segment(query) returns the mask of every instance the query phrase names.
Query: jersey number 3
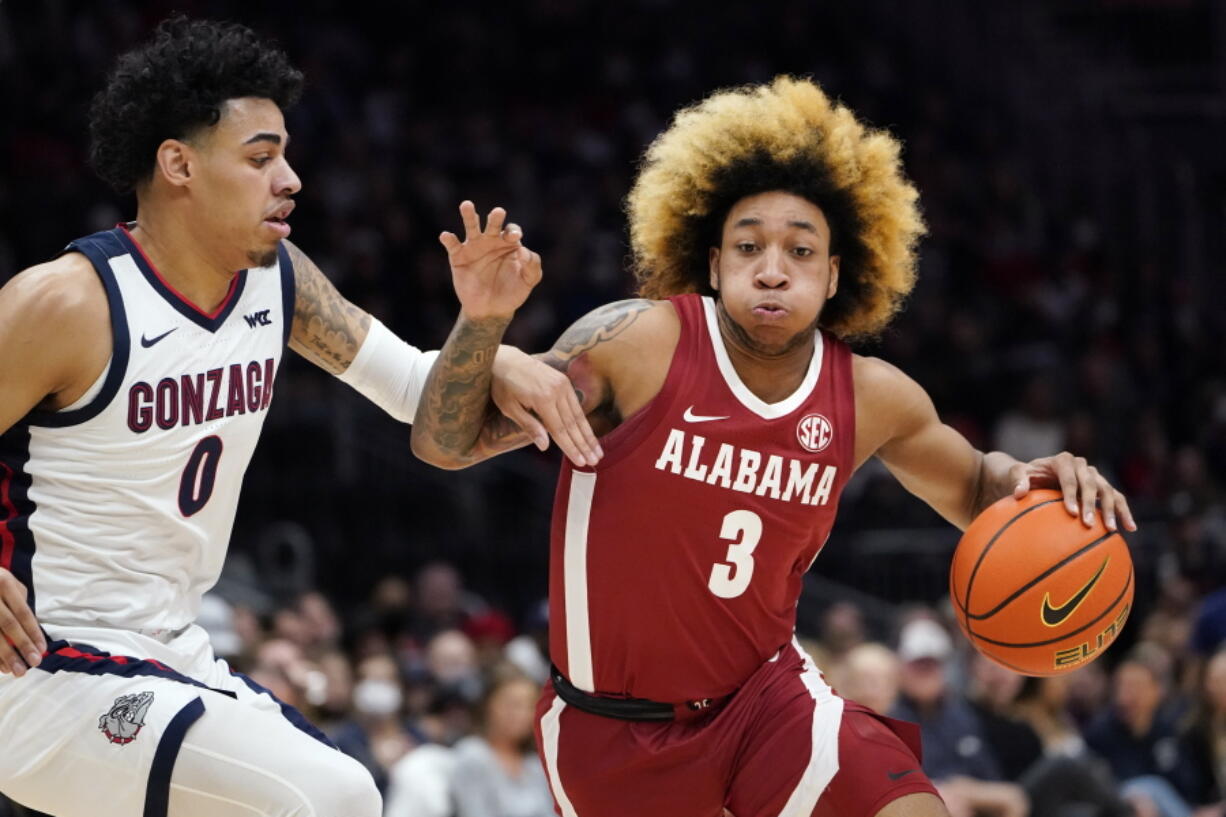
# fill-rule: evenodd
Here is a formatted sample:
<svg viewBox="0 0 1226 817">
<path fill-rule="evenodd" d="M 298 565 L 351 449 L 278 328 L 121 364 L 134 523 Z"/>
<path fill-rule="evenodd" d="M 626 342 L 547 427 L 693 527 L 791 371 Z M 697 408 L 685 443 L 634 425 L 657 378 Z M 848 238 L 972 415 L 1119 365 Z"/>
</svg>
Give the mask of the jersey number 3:
<svg viewBox="0 0 1226 817">
<path fill-rule="evenodd" d="M 721 598 L 730 599 L 740 596 L 747 589 L 752 577 L 754 566 L 753 553 L 759 542 L 762 532 L 762 520 L 757 514 L 747 510 L 737 510 L 729 513 L 724 517 L 720 534 L 722 540 L 732 540 L 727 550 L 726 563 L 720 562 L 713 566 L 708 585 L 712 593 Z"/>
<path fill-rule="evenodd" d="M 200 511 L 208 502 L 214 489 L 216 475 L 223 447 L 220 437 L 213 435 L 204 438 L 198 443 L 189 458 L 181 478 L 178 500 L 180 511 L 184 517 L 189 517 Z"/>
</svg>

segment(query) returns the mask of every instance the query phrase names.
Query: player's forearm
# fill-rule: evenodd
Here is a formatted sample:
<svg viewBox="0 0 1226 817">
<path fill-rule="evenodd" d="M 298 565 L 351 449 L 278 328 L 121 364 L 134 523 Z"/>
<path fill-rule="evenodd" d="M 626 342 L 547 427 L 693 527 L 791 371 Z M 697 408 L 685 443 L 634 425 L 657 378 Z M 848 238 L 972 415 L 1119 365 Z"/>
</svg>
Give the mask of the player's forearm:
<svg viewBox="0 0 1226 817">
<path fill-rule="evenodd" d="M 493 363 L 510 318 L 495 317 L 471 320 L 462 313 L 429 374 L 417 410 L 412 438 L 412 449 L 418 457 L 439 467 L 460 468 L 475 462 L 474 453 L 493 408 L 490 392 L 493 376 Z"/>
<path fill-rule="evenodd" d="M 1016 481 L 1011 476 L 1010 471 L 1019 461 L 1004 452 L 992 451 L 982 455 L 976 489 L 970 515 L 971 520 L 993 503 L 1002 498 L 1013 493 Z"/>
</svg>

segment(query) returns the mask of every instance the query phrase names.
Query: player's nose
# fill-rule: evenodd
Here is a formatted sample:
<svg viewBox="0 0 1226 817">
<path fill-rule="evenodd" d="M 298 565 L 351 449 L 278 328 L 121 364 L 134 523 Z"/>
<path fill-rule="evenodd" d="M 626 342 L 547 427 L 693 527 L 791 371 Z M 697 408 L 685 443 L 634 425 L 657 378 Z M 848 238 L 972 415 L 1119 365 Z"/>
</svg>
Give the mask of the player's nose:
<svg viewBox="0 0 1226 817">
<path fill-rule="evenodd" d="M 276 189 L 274 191 L 277 195 L 284 196 L 291 196 L 297 193 L 301 190 L 302 184 L 300 178 L 289 163 L 285 161 L 282 172 L 276 178 L 274 184 Z"/>
<path fill-rule="evenodd" d="M 755 275 L 755 281 L 760 286 L 773 289 L 784 287 L 789 283 L 781 252 L 771 249 L 763 254 L 758 268 Z"/>
</svg>

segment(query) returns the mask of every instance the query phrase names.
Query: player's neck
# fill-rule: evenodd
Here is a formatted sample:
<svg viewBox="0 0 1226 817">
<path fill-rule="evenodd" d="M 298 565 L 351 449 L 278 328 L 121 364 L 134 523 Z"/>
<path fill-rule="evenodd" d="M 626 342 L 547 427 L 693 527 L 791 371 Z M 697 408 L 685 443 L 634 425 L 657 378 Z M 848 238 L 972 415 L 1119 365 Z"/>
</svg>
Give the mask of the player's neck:
<svg viewBox="0 0 1226 817">
<path fill-rule="evenodd" d="M 229 269 L 187 229 L 168 214 L 153 214 L 150 208 L 138 208 L 137 220 L 129 229 L 132 236 L 159 275 L 172 287 L 194 305 L 206 313 L 212 313 L 228 295 L 235 272 Z"/>
<path fill-rule="evenodd" d="M 731 362 L 742 382 L 757 397 L 767 403 L 775 403 L 787 398 L 799 388 L 808 371 L 815 345 L 813 333 L 803 342 L 776 354 L 756 348 L 754 342 L 736 322 L 731 319 L 721 305 L 717 312 L 720 335 Z"/>
</svg>

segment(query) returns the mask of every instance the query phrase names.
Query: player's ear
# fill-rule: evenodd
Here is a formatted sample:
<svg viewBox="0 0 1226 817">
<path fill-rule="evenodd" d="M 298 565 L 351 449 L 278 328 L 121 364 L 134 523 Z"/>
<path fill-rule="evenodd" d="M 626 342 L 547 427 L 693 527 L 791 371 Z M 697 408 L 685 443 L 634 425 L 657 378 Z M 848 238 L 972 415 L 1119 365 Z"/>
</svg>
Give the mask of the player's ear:
<svg viewBox="0 0 1226 817">
<path fill-rule="evenodd" d="M 159 145 L 156 157 L 157 171 L 166 181 L 175 186 L 184 186 L 191 180 L 193 165 L 196 157 L 191 147 L 185 142 L 175 139 L 167 139 Z"/>
<path fill-rule="evenodd" d="M 830 276 L 828 284 L 827 300 L 831 298 L 836 294 L 838 287 L 840 256 L 836 255 L 832 255 L 829 260 L 830 268 Z"/>
<path fill-rule="evenodd" d="M 718 269 L 720 254 L 720 248 L 716 247 L 711 247 L 709 251 L 709 283 L 712 289 L 718 292 L 719 288 L 719 282 Z"/>
</svg>

